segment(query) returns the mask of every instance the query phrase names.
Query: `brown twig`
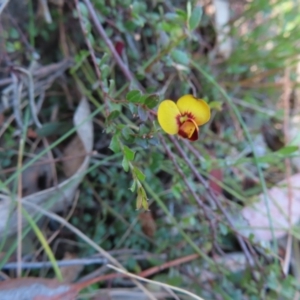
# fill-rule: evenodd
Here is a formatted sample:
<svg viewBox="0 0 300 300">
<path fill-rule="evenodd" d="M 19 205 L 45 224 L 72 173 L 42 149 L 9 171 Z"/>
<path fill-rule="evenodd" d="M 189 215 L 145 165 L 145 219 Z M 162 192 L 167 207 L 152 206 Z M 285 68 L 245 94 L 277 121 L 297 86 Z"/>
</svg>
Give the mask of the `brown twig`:
<svg viewBox="0 0 300 300">
<path fill-rule="evenodd" d="M 214 194 L 210 189 L 207 183 L 200 173 L 197 170 L 181 147 L 178 142 L 174 137 L 170 136 L 170 139 L 173 143 L 181 156 L 187 164 L 199 182 L 201 182 L 205 188 L 208 194 L 214 201 L 216 205 L 220 210 L 226 219 L 229 224 L 231 228 L 234 228 L 234 223 L 224 207 L 223 206 L 218 198 Z M 252 257 L 247 247 L 245 242 L 241 236 L 237 234 L 237 238 L 239 243 L 245 254 L 250 265 L 253 266 L 254 262 Z"/>
<path fill-rule="evenodd" d="M 99 66 L 98 67 L 96 56 L 94 50 L 90 41 L 88 37 L 88 32 L 85 26 L 84 27 L 83 17 L 80 10 L 78 0 L 75 0 L 76 4 L 76 7 L 78 14 L 80 26 L 82 31 L 88 48 L 92 59 L 95 71 L 98 78 L 98 81 L 101 88 L 103 95 L 105 108 L 106 114 L 107 117 L 109 114 L 109 109 L 107 101 L 107 93 L 103 84 L 102 78 Z"/>
<path fill-rule="evenodd" d="M 52 74 L 57 71 L 61 70 L 62 72 L 69 68 L 73 63 L 73 60 L 68 58 L 58 63 L 51 64 L 46 66 L 44 66 L 34 71 L 33 72 L 32 74 L 36 80 L 36 76 L 37 78 L 49 76 L 47 75 Z M 10 84 L 13 82 L 12 78 L 8 78 L 0 80 L 0 86 Z"/>
<path fill-rule="evenodd" d="M 188 181 L 187 178 L 178 164 L 173 154 L 168 147 L 163 137 L 161 137 L 161 142 L 166 152 L 173 164 L 175 168 L 179 174 L 182 178 L 189 191 L 192 195 L 195 200 L 202 210 L 204 214 L 205 217 L 209 223 L 212 231 L 213 243 L 214 247 L 221 253 L 222 253 L 222 251 L 216 242 L 216 230 L 215 225 L 212 220 L 213 216 L 213 214 L 210 208 L 205 205 L 204 203 L 198 196 Z"/>
<path fill-rule="evenodd" d="M 21 173 L 19 173 L 18 180 L 18 190 L 17 199 L 18 197 L 17 206 L 17 242 L 18 240 L 17 247 L 17 276 L 20 278 L 22 274 L 22 201 L 21 203 L 22 195 L 22 178 Z M 24 141 L 23 137 L 21 137 L 20 142 L 18 158 L 18 169 L 21 169 L 22 165 L 23 155 L 24 145 Z"/>
<path fill-rule="evenodd" d="M 11 75 L 13 82 L 13 110 L 16 122 L 20 130 L 21 129 L 22 131 L 23 125 L 20 109 L 20 93 L 20 89 L 22 87 L 22 83 L 19 88 L 17 76 L 13 73 Z"/>
<path fill-rule="evenodd" d="M 32 75 L 29 71 L 23 68 L 18 67 L 14 67 L 14 69 L 27 76 L 28 80 L 28 92 L 30 108 L 32 116 L 32 118 L 35 124 L 38 128 L 41 128 L 42 126 L 38 118 L 37 113 L 36 107 L 34 99 L 34 83 Z"/>
<path fill-rule="evenodd" d="M 125 77 L 132 83 L 136 84 L 138 88 L 142 91 L 144 91 L 144 89 L 141 85 L 136 79 L 126 65 L 122 60 L 115 48 L 112 42 L 107 35 L 103 27 L 98 18 L 94 8 L 90 0 L 84 0 L 90 15 L 95 26 L 97 31 L 105 43 L 108 47 L 116 62 L 122 71 Z"/>
<path fill-rule="evenodd" d="M 144 277 L 148 277 L 160 272 L 166 269 L 180 265 L 191 261 L 198 258 L 200 256 L 197 254 L 193 254 L 173 260 L 165 263 L 159 266 L 156 266 L 143 271 L 138 274 L 139 276 Z"/>
</svg>

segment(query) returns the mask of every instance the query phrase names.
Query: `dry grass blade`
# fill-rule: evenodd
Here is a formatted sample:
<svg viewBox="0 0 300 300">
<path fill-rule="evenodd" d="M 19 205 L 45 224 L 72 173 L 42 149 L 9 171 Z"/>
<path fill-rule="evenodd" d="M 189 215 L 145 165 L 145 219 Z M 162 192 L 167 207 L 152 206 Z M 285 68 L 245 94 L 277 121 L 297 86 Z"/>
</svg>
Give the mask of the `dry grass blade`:
<svg viewBox="0 0 300 300">
<path fill-rule="evenodd" d="M 133 274 L 123 270 L 115 267 L 111 265 L 107 265 L 108 267 L 117 271 L 130 277 L 135 278 L 142 281 L 150 283 L 166 288 L 171 289 L 178 292 L 182 293 L 189 296 L 194 299 L 200 300 L 204 300 L 204 299 L 190 292 L 180 288 L 176 287 L 163 283 L 147 279 L 144 278 Z"/>
</svg>

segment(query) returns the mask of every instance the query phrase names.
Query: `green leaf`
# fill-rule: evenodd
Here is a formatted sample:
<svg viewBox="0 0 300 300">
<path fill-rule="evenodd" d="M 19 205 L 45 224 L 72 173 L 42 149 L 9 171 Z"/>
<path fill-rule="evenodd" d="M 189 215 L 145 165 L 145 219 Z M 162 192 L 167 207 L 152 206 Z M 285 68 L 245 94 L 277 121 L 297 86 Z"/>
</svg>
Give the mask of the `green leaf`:
<svg viewBox="0 0 300 300">
<path fill-rule="evenodd" d="M 136 105 L 132 103 L 128 103 L 128 107 L 130 111 L 133 115 L 137 114 L 137 106 Z"/>
<path fill-rule="evenodd" d="M 144 149 L 147 149 L 148 147 L 148 140 L 144 138 L 138 138 L 138 136 L 135 140 L 135 142 L 136 144 Z"/>
<path fill-rule="evenodd" d="M 127 140 L 131 138 L 133 134 L 133 131 L 127 126 L 123 128 L 121 132 L 124 138 Z"/>
<path fill-rule="evenodd" d="M 120 114 L 120 111 L 116 110 L 115 110 L 111 112 L 107 118 L 107 121 L 112 121 L 112 120 L 117 118 Z"/>
<path fill-rule="evenodd" d="M 137 192 L 137 197 L 136 206 L 137 210 L 141 208 L 145 208 L 143 209 L 147 210 L 149 209 L 147 198 L 146 192 L 145 191 L 141 184 L 140 183 Z"/>
<path fill-rule="evenodd" d="M 160 142 L 158 138 L 157 137 L 153 137 L 148 140 L 148 141 L 150 145 L 159 146 L 160 144 Z"/>
<path fill-rule="evenodd" d="M 125 145 L 124 144 L 123 151 L 124 149 L 124 154 L 126 158 L 128 161 L 132 161 L 134 159 L 135 153 L 134 151 L 129 148 Z"/>
<path fill-rule="evenodd" d="M 101 68 L 101 78 L 102 80 L 107 78 L 110 73 L 111 69 L 108 65 L 104 64 Z"/>
<path fill-rule="evenodd" d="M 112 151 L 116 153 L 120 152 L 121 148 L 120 150 L 119 138 L 118 140 L 118 135 L 114 135 L 111 140 L 109 147 Z"/>
<path fill-rule="evenodd" d="M 192 12 L 190 18 L 188 20 L 188 25 L 190 30 L 192 31 L 198 27 L 200 23 L 203 11 L 201 7 L 200 6 L 196 6 Z"/>
<path fill-rule="evenodd" d="M 142 95 L 140 98 L 139 103 L 144 104 L 145 101 L 149 95 L 145 94 L 146 95 Z"/>
<path fill-rule="evenodd" d="M 144 181 L 146 177 L 138 168 L 134 167 L 133 170 L 134 173 L 138 180 L 139 179 L 140 181 Z"/>
<path fill-rule="evenodd" d="M 126 99 L 130 102 L 135 103 L 139 103 L 140 101 L 141 96 L 141 92 L 138 90 L 133 90 L 129 92 L 126 95 Z"/>
<path fill-rule="evenodd" d="M 222 109 L 223 102 L 219 101 L 213 101 L 209 103 L 209 105 L 211 109 L 215 109 L 219 111 L 223 110 Z"/>
<path fill-rule="evenodd" d="M 144 103 L 149 109 L 153 109 L 158 104 L 159 100 L 159 99 L 158 95 L 152 94 L 154 95 L 150 95 L 145 99 Z"/>
<path fill-rule="evenodd" d="M 124 155 L 122 162 L 122 166 L 125 172 L 128 172 L 129 168 L 129 163 L 126 157 Z"/>
<path fill-rule="evenodd" d="M 138 191 L 136 203 L 136 209 L 138 210 L 142 207 L 143 201 L 143 197 L 141 193 L 139 192 L 139 188 Z"/>
<path fill-rule="evenodd" d="M 176 62 L 183 65 L 188 65 L 189 63 L 189 57 L 186 52 L 183 51 L 178 49 L 175 49 L 171 52 L 171 56 L 175 62 Z"/>
<path fill-rule="evenodd" d="M 40 129 L 39 127 L 36 131 L 36 132 L 39 137 L 45 137 L 53 135 L 58 135 L 56 134 L 62 135 L 69 131 L 71 128 L 71 124 L 70 124 L 66 122 L 51 122 L 49 123 L 44 123 Z"/>
<path fill-rule="evenodd" d="M 187 19 L 189 20 L 191 16 L 192 12 L 192 5 L 190 1 L 188 1 L 187 4 Z"/>
<path fill-rule="evenodd" d="M 105 53 L 101 59 L 99 63 L 99 67 L 100 67 L 107 63 L 110 57 L 111 56 L 107 53 Z"/>
<path fill-rule="evenodd" d="M 146 125 L 145 124 L 141 124 L 139 128 L 139 133 L 142 135 L 148 134 L 150 131 Z"/>
<path fill-rule="evenodd" d="M 110 79 L 109 82 L 109 92 L 108 90 L 109 94 L 113 94 L 113 93 L 115 89 L 115 81 L 112 79 Z"/>
<path fill-rule="evenodd" d="M 130 188 L 128 189 L 132 192 L 136 191 L 135 190 L 137 185 L 137 181 L 135 180 L 133 180 L 133 182 Z"/>
<path fill-rule="evenodd" d="M 286 146 L 280 149 L 281 150 L 276 151 L 276 153 L 281 155 L 285 155 L 285 156 L 293 153 L 297 151 L 298 151 L 299 147 L 297 146 Z"/>
<path fill-rule="evenodd" d="M 84 3 L 80 2 L 78 4 L 78 8 L 80 11 L 83 17 L 87 18 L 89 15 L 88 10 Z"/>
<path fill-rule="evenodd" d="M 228 227 L 225 225 L 221 223 L 219 223 L 219 228 L 222 235 L 226 236 L 227 235 L 229 231 L 228 232 Z"/>
</svg>

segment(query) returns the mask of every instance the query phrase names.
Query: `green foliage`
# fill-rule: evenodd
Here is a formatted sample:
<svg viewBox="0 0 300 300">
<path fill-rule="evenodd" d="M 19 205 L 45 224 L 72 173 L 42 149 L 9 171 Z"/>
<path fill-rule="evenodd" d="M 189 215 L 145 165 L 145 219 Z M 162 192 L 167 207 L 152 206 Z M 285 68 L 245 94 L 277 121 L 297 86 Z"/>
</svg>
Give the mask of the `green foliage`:
<svg viewBox="0 0 300 300">
<path fill-rule="evenodd" d="M 200 24 L 201 19 L 202 15 L 202 8 L 201 6 L 197 6 L 190 12 L 191 9 L 189 8 L 190 6 L 190 2 L 188 2 L 188 28 L 192 31 L 196 29 Z"/>
<path fill-rule="evenodd" d="M 69 70 L 61 72 L 59 78 L 52 82 L 52 74 L 45 79 L 35 74 L 36 94 L 46 86 L 46 99 L 40 112 L 43 127 L 34 129 L 38 136 L 47 140 L 55 148 L 55 156 L 62 152 L 67 139 L 75 130 L 71 126 L 73 109 L 82 93 L 88 98 L 94 119 L 94 144 L 97 155 L 91 157 L 91 166 L 80 188 L 79 203 L 70 222 L 107 251 L 118 250 L 130 253 L 117 258 L 130 270 L 136 272 L 196 253 L 200 256 L 188 262 L 153 275 L 153 278 L 191 291 L 205 299 L 293 299 L 299 288 L 296 275 L 300 269 L 296 257 L 294 269 L 286 276 L 282 276 L 278 259 L 280 252 L 258 244 L 253 235 L 245 238 L 258 264 L 238 270 L 218 262 L 217 258 L 229 258 L 228 254 L 243 253 L 237 242 L 239 235 L 216 204 L 212 202 L 209 192 L 187 164 L 187 158 L 211 188 L 216 185 L 222 190 L 218 197 L 222 206 L 234 218 L 240 215 L 240 210 L 266 189 L 276 184 L 273 177 L 286 174 L 285 160 L 300 156 L 296 145 L 286 145 L 275 151 L 263 144 L 283 124 L 284 114 L 281 85 L 284 69 L 288 66 L 293 89 L 299 85 L 294 68 L 298 61 L 299 9 L 293 1 L 248 1 L 241 16 L 235 14 L 229 24 L 234 48 L 228 60 L 220 58 L 215 54 L 217 34 L 212 16 L 205 14 L 206 10 L 195 1 L 169 1 L 99 0 L 91 2 L 111 44 L 115 47 L 129 72 L 125 74 L 117 63 L 104 38 L 100 36 L 84 2 L 78 2 L 84 33 L 80 29 L 78 12 L 73 5 L 60 10 L 54 5 L 49 5 L 53 21 L 50 25 L 37 15 L 31 0 L 27 22 L 3 30 L 5 57 L 16 65 L 29 66 L 36 52 L 40 57 L 39 64 L 45 66 L 59 62 L 64 57 L 71 55 L 73 64 Z M 200 129 L 198 141 L 187 146 L 180 139 L 177 146 L 161 133 L 156 120 L 156 112 L 159 102 L 164 99 L 177 99 L 188 92 L 207 100 L 212 110 L 211 122 Z M 5 130 L 0 127 L 0 169 L 13 168 L 17 159 L 18 145 L 16 124 L 4 122 Z M 138 217 L 144 211 L 151 212 L 156 229 L 153 236 L 146 233 L 145 217 Z M 95 253 L 91 246 L 84 244 L 78 251 L 78 257 L 86 257 Z M 1 189 L 6 179 L 10 182 L 18 177 L 17 172 L 0 173 Z M 28 138 L 25 153 L 30 153 L 36 144 Z M 52 120 L 52 113 L 59 107 L 57 120 Z M 162 138 L 171 151 L 171 157 L 166 153 Z M 295 231 L 291 232 L 297 246 L 299 236 Z M 203 279 L 204 274 L 214 275 L 212 280 Z M 253 158 L 253 148 L 257 153 L 262 149 L 259 156 Z M 158 256 L 147 258 L 144 251 Z M 213 171 L 220 171 L 221 177 L 215 176 Z M 120 41 L 122 50 L 118 49 L 116 41 Z M 93 53 L 87 46 L 87 42 L 91 45 Z M 136 79 L 130 82 L 130 74 Z M 180 155 L 179 149 L 188 157 Z M 63 141 L 57 142 L 65 134 Z"/>
</svg>

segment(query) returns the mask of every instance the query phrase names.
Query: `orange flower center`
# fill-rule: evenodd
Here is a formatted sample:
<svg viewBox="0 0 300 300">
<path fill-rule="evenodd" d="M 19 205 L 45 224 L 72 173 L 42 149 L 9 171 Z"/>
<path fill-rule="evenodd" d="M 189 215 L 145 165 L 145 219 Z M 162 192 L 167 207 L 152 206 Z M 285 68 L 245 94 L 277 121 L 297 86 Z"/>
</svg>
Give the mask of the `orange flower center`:
<svg viewBox="0 0 300 300">
<path fill-rule="evenodd" d="M 179 127 L 178 135 L 189 140 L 194 141 L 198 139 L 198 130 L 199 132 L 198 126 L 194 119 L 193 118 L 188 116 L 189 115 L 180 115 L 182 116 L 178 116 L 177 120 Z"/>
</svg>

